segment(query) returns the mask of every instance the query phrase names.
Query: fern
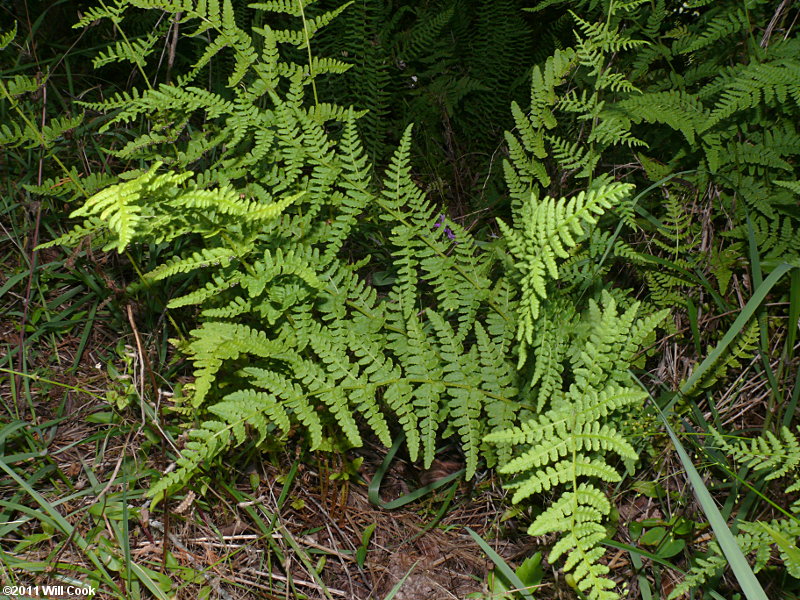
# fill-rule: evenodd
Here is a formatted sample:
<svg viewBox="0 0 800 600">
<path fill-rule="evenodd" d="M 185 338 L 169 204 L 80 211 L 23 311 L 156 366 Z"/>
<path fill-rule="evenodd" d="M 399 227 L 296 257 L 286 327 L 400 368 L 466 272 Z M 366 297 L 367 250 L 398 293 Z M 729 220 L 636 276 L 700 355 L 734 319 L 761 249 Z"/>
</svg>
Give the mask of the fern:
<svg viewBox="0 0 800 600">
<path fill-rule="evenodd" d="M 794 472 L 800 465 L 800 443 L 797 438 L 788 427 L 782 427 L 779 437 L 769 431 L 765 432 L 763 436 L 749 440 L 740 440 L 734 444 L 729 442 L 715 430 L 711 432 L 719 448 L 724 451 L 737 463 L 746 465 L 755 471 L 764 475 L 766 480 L 772 480 L 784 477 Z"/>
<path fill-rule="evenodd" d="M 711 434 L 718 448 L 727 454 L 735 463 L 748 466 L 754 473 L 765 481 L 773 481 L 786 478 L 790 482 L 785 490 L 786 495 L 800 490 L 797 480 L 797 471 L 800 464 L 800 442 L 795 434 L 787 427 L 782 427 L 778 435 L 768 431 L 760 437 L 730 441 L 718 431 L 712 429 Z M 740 532 L 735 539 L 745 555 L 753 555 L 754 571 L 758 572 L 765 568 L 773 553 L 773 547 L 777 547 L 777 553 L 789 575 L 800 580 L 800 564 L 797 560 L 799 551 L 797 542 L 800 537 L 800 502 L 795 501 L 789 508 L 787 518 L 753 522 L 739 521 Z M 677 598 L 690 589 L 699 587 L 722 571 L 728 562 L 716 541 L 709 545 L 709 556 L 698 560 L 681 583 L 671 592 L 670 599 Z"/>
<path fill-rule="evenodd" d="M 9 46 L 16 36 L 17 32 L 17 25 L 15 21 L 11 28 L 7 31 L 0 34 L 0 50 L 4 50 L 8 46 Z"/>
<path fill-rule="evenodd" d="M 195 375 L 174 409 L 191 417 L 187 442 L 173 472 L 152 484 L 153 502 L 191 483 L 229 452 L 270 439 L 301 438 L 305 448 L 325 450 L 357 448 L 371 435 L 388 447 L 402 431 L 411 460 L 430 466 L 441 438 L 456 438 L 464 454 L 468 478 L 474 476 L 483 461 L 510 476 L 515 503 L 543 493 L 557 496 L 529 527 L 532 534 L 561 533 L 549 558 L 561 560 L 588 598 L 618 598 L 603 562 L 604 520 L 612 507 L 604 488 L 632 467 L 638 456 L 625 431 L 628 416 L 636 416 L 645 398 L 627 371 L 643 364 L 640 348 L 650 343 L 665 310 L 643 318 L 625 290 L 602 285 L 605 256 L 637 257 L 632 247 L 606 229 L 615 208 L 629 226 L 634 220 L 633 185 L 600 173 L 605 156 L 628 152 L 650 140 L 646 124 L 680 129 L 685 141 L 700 140 L 710 156 L 730 147 L 761 176 L 787 159 L 783 149 L 757 163 L 766 135 L 745 146 L 724 134 L 722 122 L 709 131 L 703 121 L 724 93 L 668 93 L 641 85 L 665 114 L 655 115 L 635 100 L 641 87 L 617 68 L 616 57 L 637 54 L 645 46 L 619 16 L 637 10 L 643 3 L 628 3 L 601 20 L 568 15 L 575 28 L 567 45 L 531 68 L 529 103 L 517 94 L 528 74 L 515 57 L 492 58 L 503 68 L 462 71 L 456 59 L 461 51 L 475 59 L 501 43 L 529 52 L 525 26 L 516 22 L 492 34 L 493 20 L 518 9 L 516 2 L 500 2 L 469 17 L 454 2 L 417 3 L 391 11 L 377 4 L 265 2 L 254 5 L 252 21 L 229 0 L 198 2 L 121 1 L 93 15 L 125 27 L 127 6 L 148 7 L 180 16 L 183 30 L 202 44 L 188 69 L 172 84 L 160 83 L 84 105 L 110 114 L 106 131 L 138 121 L 147 127 L 113 153 L 150 166 L 92 194 L 73 215 L 83 222 L 54 243 L 75 244 L 88 233 L 102 248 L 124 251 L 129 245 L 184 241 L 185 249 L 163 258 L 130 292 L 164 281 L 182 292 L 167 305 L 197 322 L 187 341 L 179 344 Z M 512 127 L 504 169 L 512 198 L 513 220 L 497 221 L 503 238 L 490 244 L 455 219 L 416 183 L 411 126 L 397 126 L 397 147 L 382 169 L 373 169 L 373 156 L 386 156 L 395 122 L 388 119 L 388 96 L 410 82 L 421 86 L 403 113 L 423 116 L 418 132 L 446 118 L 457 130 L 499 111 Z M 345 99 L 359 84 L 337 85 L 336 78 L 350 67 L 369 76 L 364 86 L 389 84 L 386 93 L 365 93 L 365 111 L 322 100 Z M 439 38 L 477 22 L 482 29 L 469 48 L 451 48 Z M 358 23 L 359 44 L 327 38 L 339 20 Z M 123 44 L 109 48 L 99 62 L 134 60 L 136 47 Z M 370 285 L 370 275 L 379 268 L 387 272 L 387 288 Z M 673 230 L 683 233 L 692 229 L 676 211 Z M 781 148 L 790 148 L 791 130 L 780 132 Z M 136 64 L 145 69 L 153 55 L 142 55 Z M 152 47 L 149 35 L 136 42 Z"/>
<path fill-rule="evenodd" d="M 522 206 L 517 217 L 517 233 L 501 221 L 497 222 L 507 239 L 511 253 L 517 259 L 520 271 L 524 274 L 521 280 L 522 297 L 517 338 L 522 341 L 520 362 L 524 361 L 526 345 L 532 344 L 534 322 L 538 319 L 542 300 L 547 299 L 546 280 L 558 280 L 559 272 L 556 260 L 570 257 L 567 250 L 576 246 L 576 238 L 586 234 L 584 227 L 595 224 L 599 215 L 621 201 L 630 192 L 631 186 L 624 184 L 612 183 L 591 188 L 569 200 L 562 198 L 558 200 L 547 197 L 540 202 L 534 193 Z"/>
<path fill-rule="evenodd" d="M 435 225 L 435 210 L 411 180 L 408 165 L 410 129 L 387 172 L 385 192 L 378 197 L 350 119 L 339 143 L 333 143 L 315 123 L 302 117 L 286 124 L 286 163 L 301 160 L 312 167 L 303 192 L 274 200 L 286 184 L 266 175 L 260 200 L 247 200 L 227 188 L 201 189 L 199 176 L 156 172 L 160 165 L 93 196 L 75 214 L 93 225 L 110 240 L 106 245 L 120 250 L 139 239 L 171 240 L 188 233 L 203 235 L 205 247 L 168 260 L 144 276 L 152 282 L 198 273 L 207 280 L 194 290 L 170 302 L 171 308 L 200 304 L 201 326 L 191 332 L 191 339 L 183 348 L 194 365 L 195 382 L 186 386 L 187 400 L 198 412 L 216 417 L 196 431 L 176 471 L 152 487 L 153 498 L 187 483 L 199 468 L 244 439 L 243 430 L 256 430 L 257 439 L 287 431 L 298 422 L 308 434 L 311 448 L 327 449 L 362 445 L 361 421 L 387 446 L 392 441 L 386 413 L 391 413 L 405 431 L 410 454 L 430 466 L 440 436 L 454 434 L 461 440 L 470 476 L 476 472 L 487 422 L 504 427 L 515 421 L 515 374 L 504 356 L 510 340 L 490 339 L 477 317 L 489 311 L 505 321 L 512 313 L 493 302 L 488 274 L 492 257 L 479 254 L 471 235 L 454 223 L 447 223 L 456 242 Z M 399 272 L 388 303 L 379 303 L 375 291 L 365 286 L 356 273 L 360 266 L 339 259 L 339 251 L 363 211 L 370 209 L 392 222 Z M 443 313 L 416 314 L 412 307 L 435 299 Z M 324 210 L 335 213 L 328 226 L 320 226 L 321 197 L 328 205 Z M 482 351 L 485 371 L 473 369 Z M 302 132 L 304 146 L 294 144 L 295 132 Z M 56 242 L 72 241 L 74 232 Z"/>
<path fill-rule="evenodd" d="M 666 315 L 665 310 L 649 318 L 636 320 L 638 304 L 619 315 L 613 297 L 604 292 L 603 307 L 592 302 L 580 325 L 573 328 L 571 346 L 563 355 L 572 358 L 568 378 L 573 381 L 565 393 L 553 385 L 547 403 L 551 408 L 541 415 L 513 428 L 489 434 L 486 439 L 492 443 L 525 449 L 512 451 L 513 459 L 499 469 L 501 473 L 518 475 L 507 487 L 514 491 L 512 502 L 517 503 L 533 495 L 566 488 L 552 504 L 534 520 L 528 530 L 529 535 L 562 534 L 549 556 L 551 563 L 565 556 L 564 571 L 571 571 L 579 589 L 593 600 L 618 598 L 612 581 L 606 578 L 609 569 L 598 561 L 605 551 L 599 545 L 606 535 L 602 520 L 610 510 L 610 503 L 596 481 L 617 482 L 622 476 L 608 463 L 611 452 L 631 464 L 637 459 L 636 451 L 616 427 L 620 412 L 635 413 L 647 395 L 632 384 L 622 367 L 633 362 L 633 354 Z"/>
<path fill-rule="evenodd" d="M 646 144 L 631 133 L 632 120 L 617 108 L 606 106 L 604 95 L 616 92 L 639 93 L 638 89 L 622 73 L 612 69 L 606 64 L 607 56 L 613 53 L 632 50 L 643 43 L 621 33 L 618 20 L 613 10 L 605 22 L 593 23 L 570 13 L 577 26 L 574 46 L 563 50 L 558 50 L 546 60 L 543 66 L 534 67 L 531 82 L 531 101 L 529 113 L 525 114 L 517 105 L 512 109 L 519 135 L 507 137 L 511 148 L 511 161 L 505 169 L 513 192 L 521 199 L 533 190 L 527 182 L 535 182 L 544 187 L 550 186 L 551 177 L 542 159 L 550 156 L 563 171 L 574 171 L 577 178 L 591 179 L 603 152 L 610 148 L 621 145 L 638 146 Z M 592 82 L 592 92 L 583 91 L 580 96 L 569 90 L 558 98 L 557 89 L 564 84 L 568 75 L 586 77 Z M 559 111 L 568 115 L 576 131 L 581 122 L 591 123 L 590 128 L 580 124 L 581 135 L 565 137 L 566 117 L 557 118 Z M 561 131 L 550 132 L 558 125 Z"/>
<path fill-rule="evenodd" d="M 703 389 L 709 387 L 726 376 L 731 368 L 740 368 L 742 359 L 752 356 L 758 344 L 758 339 L 760 330 L 758 321 L 754 320 L 743 331 L 741 335 L 717 361 L 711 370 L 697 381 L 693 387 L 683 392 L 688 395 L 696 394 Z"/>
<path fill-rule="evenodd" d="M 697 36 L 683 44 L 680 48 L 680 53 L 691 53 L 708 47 L 723 38 L 733 35 L 749 28 L 749 20 L 745 11 L 736 6 L 733 10 L 725 11 L 721 11 L 717 14 L 709 19 L 705 26 L 704 31 Z"/>
<path fill-rule="evenodd" d="M 0 145 L 13 149 L 22 146 L 26 148 L 40 147 L 51 153 L 59 142 L 63 142 L 66 133 L 79 127 L 83 121 L 82 115 L 52 117 L 39 126 L 33 124 L 38 118 L 26 113 L 28 108 L 25 96 L 38 91 L 43 85 L 35 78 L 17 74 L 11 77 L 0 79 L 0 102 L 8 105 L 4 106 L 6 121 L 0 125 Z M 7 32 L 0 34 L 0 51 L 7 47 L 16 37 L 17 30 L 16 25 Z M 7 113 L 16 114 L 16 118 L 11 118 Z"/>
</svg>

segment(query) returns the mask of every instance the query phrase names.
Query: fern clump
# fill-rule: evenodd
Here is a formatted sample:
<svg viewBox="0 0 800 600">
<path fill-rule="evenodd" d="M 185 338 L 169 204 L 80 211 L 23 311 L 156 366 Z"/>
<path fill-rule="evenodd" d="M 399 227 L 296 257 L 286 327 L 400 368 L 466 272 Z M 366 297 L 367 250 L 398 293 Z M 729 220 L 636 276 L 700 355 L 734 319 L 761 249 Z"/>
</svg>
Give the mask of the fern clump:
<svg viewBox="0 0 800 600">
<path fill-rule="evenodd" d="M 151 168 L 131 172 L 91 197 L 72 214 L 83 222 L 54 243 L 73 245 L 89 235 L 100 248 L 122 251 L 134 244 L 184 242 L 184 250 L 164 260 L 128 290 L 133 293 L 168 280 L 176 290 L 166 306 L 197 322 L 186 340 L 175 343 L 191 364 L 194 377 L 172 410 L 193 416 L 176 469 L 152 484 L 153 502 L 192 483 L 200 472 L 236 448 L 293 436 L 311 451 L 360 447 L 369 434 L 387 446 L 403 433 L 410 459 L 430 467 L 441 438 L 456 438 L 464 455 L 467 477 L 475 476 L 481 462 L 510 476 L 515 503 L 551 491 L 560 495 L 531 525 L 531 534 L 561 533 L 550 560 L 565 558 L 564 567 L 591 599 L 617 598 L 602 562 L 603 520 L 611 507 L 602 485 L 621 480 L 620 460 L 629 471 L 638 457 L 626 430 L 627 416 L 641 409 L 644 396 L 627 373 L 667 313 L 644 316 L 625 291 L 591 279 L 590 270 L 613 248 L 625 252 L 604 230 L 614 211 L 629 221 L 632 186 L 595 172 L 605 149 L 640 145 L 628 129 L 632 121 L 602 107 L 601 93 L 634 92 L 623 76 L 604 68 L 605 56 L 641 45 L 622 34 L 618 19 L 598 26 L 577 18 L 577 42 L 533 70 L 529 110 L 511 105 L 519 137 L 510 134 L 505 172 L 512 197 L 512 220 L 498 220 L 502 239 L 490 245 L 449 217 L 413 180 L 411 126 L 405 128 L 385 169 L 373 169 L 368 154 L 380 150 L 381 134 L 367 133 L 369 151 L 363 147 L 358 126 L 370 132 L 370 118 L 351 108 L 319 101 L 331 77 L 351 67 L 343 61 L 314 56 L 311 50 L 325 27 L 349 8 L 279 2 L 255 3 L 251 27 L 230 2 L 129 2 L 91 11 L 86 19 L 108 18 L 118 24 L 131 5 L 168 11 L 205 44 L 191 66 L 172 84 L 147 85 L 86 106 L 113 113 L 105 128 L 145 119 L 152 127 L 114 152 L 119 158 L 143 160 Z M 457 15 L 445 10 L 401 46 L 411 56 Z M 588 137 L 575 144 L 557 130 L 559 113 L 593 118 Z M 115 45 L 99 63 L 136 58 L 142 68 L 151 56 L 147 39 L 143 46 Z M 555 93 L 575 71 L 597 84 L 596 97 Z M 582 183 L 578 192 L 549 195 L 558 168 L 570 170 Z M 365 253 L 363 239 L 378 228 L 383 234 L 379 257 Z M 213 92 L 200 86 L 199 80 L 223 65 L 226 76 Z M 387 272 L 385 287 L 370 284 L 370 274 L 379 268 Z"/>
<path fill-rule="evenodd" d="M 144 275 L 148 284 L 201 271 L 204 284 L 170 301 L 169 308 L 200 306 L 200 325 L 182 348 L 194 365 L 195 381 L 185 387 L 187 404 L 213 418 L 192 431 L 176 470 L 150 489 L 154 496 L 187 484 L 199 468 L 232 446 L 247 443 L 253 431 L 256 440 L 285 435 L 293 424 L 301 424 L 311 450 L 362 445 L 361 422 L 389 447 L 393 436 L 386 414 L 404 430 L 411 459 L 430 465 L 441 434 L 459 436 L 470 476 L 476 471 L 486 426 L 507 427 L 515 420 L 516 375 L 506 356 L 513 329 L 504 325 L 514 312 L 491 297 L 501 281 L 492 282 L 486 275 L 493 258 L 479 254 L 471 235 L 448 220 L 448 231 L 435 227 L 437 211 L 411 181 L 408 164 L 410 129 L 388 169 L 382 194 L 377 194 L 351 119 L 339 143 L 327 142 L 326 165 L 338 174 L 335 180 L 326 169 L 316 171 L 303 190 L 270 203 L 244 199 L 227 189 L 200 189 L 193 174 L 156 174 L 156 168 L 97 194 L 73 214 L 88 220 L 54 243 L 72 243 L 93 226 L 105 247 L 123 249 L 140 238 L 167 241 L 189 234 L 201 234 L 205 247 L 173 258 Z M 360 212 L 378 208 L 380 217 L 393 223 L 397 279 L 384 303 L 356 272 L 365 262 L 350 264 L 337 253 Z M 321 241 L 314 231 L 314 217 L 287 214 L 292 206 L 313 192 L 320 185 L 340 198 L 340 213 L 331 220 L 333 233 Z M 442 311 L 418 311 L 419 302 L 430 296 Z M 310 234 L 297 240 L 290 231 L 301 223 Z M 473 369 L 481 361 L 485 369 Z"/>
</svg>

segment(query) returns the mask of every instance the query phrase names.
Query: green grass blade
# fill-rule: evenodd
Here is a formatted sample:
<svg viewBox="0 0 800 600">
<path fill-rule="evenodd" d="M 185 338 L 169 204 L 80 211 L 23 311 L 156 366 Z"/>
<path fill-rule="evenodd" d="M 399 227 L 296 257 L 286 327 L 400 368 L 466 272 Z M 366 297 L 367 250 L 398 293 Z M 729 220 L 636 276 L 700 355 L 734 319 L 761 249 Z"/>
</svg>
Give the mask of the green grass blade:
<svg viewBox="0 0 800 600">
<path fill-rule="evenodd" d="M 698 381 L 704 376 L 706 372 L 714 366 L 730 344 L 740 333 L 753 316 L 770 291 L 783 275 L 796 266 L 786 263 L 782 263 L 759 285 L 737 318 L 715 348 L 694 371 L 681 388 L 681 394 L 693 388 Z"/>
<path fill-rule="evenodd" d="M 702 479 L 684 448 L 662 412 L 658 409 L 658 414 L 664 425 L 671 439 L 694 490 L 697 498 L 716 536 L 718 542 L 747 600 L 767 600 L 767 596 L 741 551 L 734 537 Z"/>
<path fill-rule="evenodd" d="M 513 591 L 518 591 L 523 597 L 529 600 L 535 600 L 528 586 L 524 584 L 515 572 L 506 562 L 503 558 L 494 551 L 483 538 L 468 526 L 466 530 L 479 546 L 487 555 L 510 584 L 517 588 Z"/>
<path fill-rule="evenodd" d="M 44 510 L 45 515 L 41 516 L 51 520 L 54 528 L 59 530 L 75 543 L 102 575 L 105 581 L 117 595 L 121 595 L 121 592 L 99 558 L 90 547 L 90 545 L 82 536 L 78 535 L 73 527 L 44 497 L 35 490 L 0 458 L 0 468 L 4 471 Z"/>
<path fill-rule="evenodd" d="M 390 591 L 384 599 L 385 600 L 392 600 L 402 587 L 417 565 L 419 560 L 414 563 L 403 577 Z"/>
</svg>

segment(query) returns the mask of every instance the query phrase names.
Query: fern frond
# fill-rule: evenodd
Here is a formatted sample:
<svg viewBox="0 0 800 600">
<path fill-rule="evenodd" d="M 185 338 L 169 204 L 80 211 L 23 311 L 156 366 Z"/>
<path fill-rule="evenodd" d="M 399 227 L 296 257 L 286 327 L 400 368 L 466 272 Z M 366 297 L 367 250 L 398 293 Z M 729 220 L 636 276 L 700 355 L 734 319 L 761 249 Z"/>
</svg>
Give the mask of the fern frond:
<svg viewBox="0 0 800 600">
<path fill-rule="evenodd" d="M 413 313 L 408 320 L 406 348 L 396 347 L 396 351 L 400 354 L 408 377 L 419 382 L 413 391 L 413 403 L 418 425 L 423 464 L 428 468 L 435 457 L 437 434 L 441 422 L 440 399 L 446 388 L 442 380 L 444 375 L 441 364 L 437 359 L 418 318 Z M 418 449 L 409 443 L 408 447 L 412 460 L 416 460 Z"/>
<path fill-rule="evenodd" d="M 179 273 L 188 273 L 195 270 L 206 268 L 212 265 L 228 266 L 233 258 L 237 256 L 236 251 L 221 247 L 204 249 L 193 252 L 188 257 L 182 257 L 178 256 L 174 257 L 145 275 L 146 279 L 150 281 L 159 281 Z"/>
<path fill-rule="evenodd" d="M 732 8 L 715 16 L 707 23 L 705 31 L 701 34 L 697 36 L 688 44 L 683 45 L 680 49 L 679 53 L 691 53 L 696 52 L 709 46 L 721 39 L 749 29 L 750 25 L 746 11 L 741 8 Z"/>
<path fill-rule="evenodd" d="M 115 24 L 119 24 L 125 9 L 129 3 L 124 0 L 114 0 L 111 2 L 102 4 L 101 6 L 94 6 L 89 8 L 83 13 L 81 17 L 72 27 L 75 28 L 84 28 L 88 26 L 93 22 L 106 18 L 110 19 Z"/>
<path fill-rule="evenodd" d="M 146 35 L 137 39 L 127 39 L 118 41 L 102 50 L 93 58 L 92 63 L 93 68 L 98 69 L 112 63 L 129 62 L 142 68 L 146 65 L 146 59 L 156 48 L 158 42 L 167 30 L 169 23 L 165 23 Z"/>
<path fill-rule="evenodd" d="M 269 358 L 280 354 L 285 348 L 280 342 L 269 339 L 265 333 L 240 324 L 210 321 L 202 324 L 200 328 L 192 331 L 193 340 L 189 344 L 187 349 L 195 368 L 194 394 L 191 403 L 196 407 L 202 405 L 214 383 L 216 375 L 225 360 L 233 360 L 244 354 L 250 354 L 263 358 Z"/>
<path fill-rule="evenodd" d="M 571 199 L 547 197 L 540 201 L 533 194 L 523 206 L 517 232 L 498 219 L 498 225 L 507 239 L 511 252 L 517 260 L 517 268 L 520 272 L 522 294 L 520 324 L 517 337 L 530 345 L 533 340 L 533 323 L 538 318 L 541 301 L 547 298 L 546 275 L 553 280 L 558 280 L 559 273 L 556 259 L 569 258 L 568 250 L 575 247 L 582 236 L 587 235 L 584 227 L 595 224 L 599 216 L 627 196 L 632 188 L 629 184 L 609 183 L 580 193 Z"/>
<path fill-rule="evenodd" d="M 762 103 L 782 103 L 787 101 L 787 97 L 800 96 L 800 62 L 796 61 L 777 62 L 771 63 L 753 63 L 738 69 L 732 79 L 727 75 L 722 93 L 712 112 L 709 127 L 737 112 L 755 107 Z M 716 85 L 713 81 L 711 85 Z"/>
<path fill-rule="evenodd" d="M 72 212 L 70 217 L 91 217 L 98 216 L 116 236 L 116 250 L 121 253 L 136 235 L 141 216 L 142 208 L 140 201 L 145 197 L 151 198 L 158 195 L 170 196 L 175 188 L 191 177 L 192 173 L 176 174 L 157 174 L 156 170 L 161 165 L 157 164 L 148 172 L 132 180 L 109 187 L 93 196 L 80 208 Z"/>
<path fill-rule="evenodd" d="M 720 448 L 733 458 L 737 463 L 745 465 L 764 475 L 766 480 L 778 479 L 796 471 L 800 466 L 800 442 L 787 426 L 780 429 L 780 437 L 767 430 L 763 435 L 749 440 L 738 440 L 734 443 L 730 442 L 715 430 L 711 430 L 712 435 Z"/>
<path fill-rule="evenodd" d="M 288 416 L 278 400 L 271 394 L 250 389 L 233 392 L 226 395 L 221 402 L 209 407 L 209 411 L 219 417 L 226 423 L 230 424 L 234 439 L 240 444 L 245 442 L 248 438 L 245 426 L 250 426 L 257 432 L 258 436 L 256 443 L 262 442 L 268 434 L 270 421 L 285 433 L 289 430 L 290 425 Z M 269 417 L 268 421 L 265 417 Z"/>
<path fill-rule="evenodd" d="M 7 31 L 0 34 L 0 50 L 4 49 L 13 41 L 16 36 L 17 32 L 17 25 L 16 20 L 13 24 L 11 29 Z"/>
<path fill-rule="evenodd" d="M 282 374 L 274 370 L 257 367 L 245 367 L 242 372 L 249 380 L 252 385 L 259 387 L 280 398 L 285 409 L 289 409 L 293 417 L 302 424 L 310 439 L 309 444 L 310 449 L 318 449 L 323 447 L 323 424 L 316 409 L 309 400 L 310 396 L 304 388 Z"/>
<path fill-rule="evenodd" d="M 477 347 L 473 346 L 473 352 L 465 353 L 463 348 L 456 340 L 456 336 L 451 326 L 442 319 L 435 311 L 429 310 L 427 314 L 439 341 L 439 347 L 444 364 L 443 381 L 447 387 L 449 398 L 447 405 L 453 424 L 460 437 L 466 461 L 466 478 L 474 477 L 477 467 L 483 425 L 481 421 L 483 403 L 480 388 L 480 377 L 473 367 L 477 359 Z"/>
<path fill-rule="evenodd" d="M 515 386 L 515 374 L 512 366 L 506 358 L 506 350 L 503 345 L 503 339 L 493 339 L 480 322 L 476 320 L 474 328 L 477 350 L 481 365 L 481 388 L 485 396 L 483 400 L 487 421 L 487 431 L 505 430 L 513 424 L 519 411 L 519 405 L 513 400 L 519 392 Z M 500 445 L 494 457 L 489 447 L 483 449 L 490 467 L 495 461 L 499 464 L 505 464 L 511 457 L 510 447 Z"/>
<path fill-rule="evenodd" d="M 671 90 L 667 91 L 633 95 L 615 104 L 615 108 L 623 111 L 630 117 L 633 122 L 663 123 L 682 133 L 689 144 L 693 145 L 695 141 L 695 135 L 708 127 L 709 114 L 697 97 L 682 90 Z"/>
<path fill-rule="evenodd" d="M 689 389 L 683 391 L 685 395 L 694 395 L 718 381 L 726 377 L 731 368 L 741 368 L 741 361 L 747 357 L 752 356 L 757 346 L 760 329 L 758 321 L 754 319 L 742 332 L 739 338 L 729 347 L 708 372 Z M 710 354 L 712 350 L 705 355 Z"/>
<path fill-rule="evenodd" d="M 575 52 L 571 49 L 556 50 L 552 56 L 547 59 L 543 68 L 537 66 L 533 69 L 531 79 L 531 111 L 530 118 L 533 128 L 538 129 L 543 127 L 549 129 L 555 128 L 557 121 L 550 108 L 557 102 L 556 88 L 562 85 L 568 73 L 575 67 L 577 60 Z"/>
<path fill-rule="evenodd" d="M 226 290 L 238 285 L 241 278 L 241 274 L 237 273 L 228 277 L 224 277 L 220 275 L 216 274 L 212 276 L 212 281 L 207 282 L 201 287 L 189 293 L 179 297 L 171 299 L 167 305 L 168 308 L 177 308 L 192 305 L 201 304 L 212 298 L 216 297 Z"/>
</svg>

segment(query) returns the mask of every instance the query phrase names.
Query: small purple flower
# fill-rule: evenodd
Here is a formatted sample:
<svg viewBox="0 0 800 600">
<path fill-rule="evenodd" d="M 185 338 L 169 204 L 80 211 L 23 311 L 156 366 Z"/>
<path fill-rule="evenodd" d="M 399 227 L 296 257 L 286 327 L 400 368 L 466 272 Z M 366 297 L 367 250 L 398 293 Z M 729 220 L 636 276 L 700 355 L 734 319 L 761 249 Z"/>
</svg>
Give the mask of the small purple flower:
<svg viewBox="0 0 800 600">
<path fill-rule="evenodd" d="M 447 226 L 445 226 L 445 214 L 440 214 L 438 222 L 433 227 L 438 228 L 444 226 L 444 231 L 446 236 L 451 240 L 455 240 L 456 237 L 453 231 Z"/>
</svg>

